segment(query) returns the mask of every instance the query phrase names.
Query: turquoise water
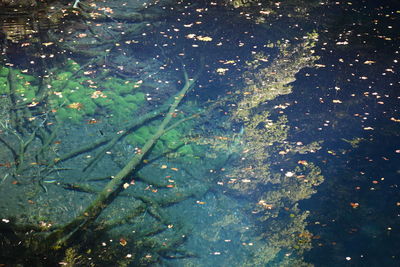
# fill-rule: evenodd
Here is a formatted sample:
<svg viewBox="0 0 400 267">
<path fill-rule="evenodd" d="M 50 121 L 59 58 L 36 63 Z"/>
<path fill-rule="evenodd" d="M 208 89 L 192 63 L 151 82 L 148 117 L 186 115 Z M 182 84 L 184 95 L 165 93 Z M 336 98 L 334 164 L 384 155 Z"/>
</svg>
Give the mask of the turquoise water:
<svg viewBox="0 0 400 267">
<path fill-rule="evenodd" d="M 393 1 L 384 1 L 378 4 L 373 1 L 284 1 L 131 1 L 75 1 L 44 4 L 13 6 L 9 2 L 1 7 L 0 128 L 0 230 L 0 265 L 11 266 L 399 266 L 399 212 L 400 202 L 397 181 L 399 174 L 399 31 L 399 5 Z"/>
</svg>

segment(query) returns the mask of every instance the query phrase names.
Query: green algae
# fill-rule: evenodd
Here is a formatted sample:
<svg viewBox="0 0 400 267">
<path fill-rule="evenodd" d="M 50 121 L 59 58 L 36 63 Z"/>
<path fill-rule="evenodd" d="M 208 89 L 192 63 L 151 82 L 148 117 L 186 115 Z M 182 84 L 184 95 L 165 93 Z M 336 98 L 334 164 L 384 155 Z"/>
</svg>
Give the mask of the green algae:
<svg viewBox="0 0 400 267">
<path fill-rule="evenodd" d="M 58 122 L 67 122 L 75 124 L 80 124 L 95 116 L 108 116 L 112 124 L 120 124 L 133 118 L 140 106 L 145 103 L 145 94 L 140 91 L 140 82 L 134 82 L 112 77 L 104 81 L 98 80 L 80 76 L 76 77 L 75 73 L 81 68 L 77 62 L 68 59 L 64 65 L 64 69 L 52 75 L 47 84 L 47 102 L 55 117 Z M 38 95 L 40 80 L 34 76 L 21 73 L 21 71 L 15 70 L 15 96 L 18 104 L 29 104 L 40 98 Z M 0 94 L 9 94 L 8 68 L 2 67 L 0 71 Z"/>
</svg>

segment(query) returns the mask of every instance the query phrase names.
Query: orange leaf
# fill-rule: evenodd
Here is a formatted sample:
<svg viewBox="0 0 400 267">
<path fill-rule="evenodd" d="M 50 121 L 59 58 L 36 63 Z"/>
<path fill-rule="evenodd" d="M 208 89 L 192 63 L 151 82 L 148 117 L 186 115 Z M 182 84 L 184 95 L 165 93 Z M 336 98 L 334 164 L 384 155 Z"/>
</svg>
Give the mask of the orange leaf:
<svg viewBox="0 0 400 267">
<path fill-rule="evenodd" d="M 123 238 L 120 238 L 119 242 L 121 246 L 126 246 L 127 245 L 127 241 Z"/>
</svg>

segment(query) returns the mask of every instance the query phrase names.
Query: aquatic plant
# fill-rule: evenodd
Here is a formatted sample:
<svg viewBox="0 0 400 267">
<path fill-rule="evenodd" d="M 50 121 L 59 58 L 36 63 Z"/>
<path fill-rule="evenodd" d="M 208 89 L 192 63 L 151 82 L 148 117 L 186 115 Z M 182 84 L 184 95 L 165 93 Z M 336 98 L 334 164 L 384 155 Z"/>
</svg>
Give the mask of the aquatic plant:
<svg viewBox="0 0 400 267">
<path fill-rule="evenodd" d="M 72 71 L 76 71 L 81 67 L 69 59 L 66 71 L 55 75 L 49 86 L 55 91 L 49 96 L 49 102 L 53 110 L 58 121 L 74 122 L 78 124 L 95 116 L 109 115 L 111 123 L 120 124 L 129 121 L 138 109 L 145 101 L 145 97 L 143 93 L 139 91 L 140 83 L 116 78 L 109 78 L 104 82 L 100 80 L 81 77 L 74 79 Z"/>
<path fill-rule="evenodd" d="M 244 129 L 241 139 L 241 154 L 239 158 L 240 164 L 226 175 L 226 183 L 233 193 L 241 195 L 251 195 L 257 198 L 257 202 L 252 208 L 252 212 L 262 223 L 260 232 L 266 233 L 259 238 L 265 241 L 268 248 L 259 250 L 255 261 L 249 264 L 260 266 L 273 263 L 284 250 L 294 260 L 299 259 L 304 251 L 311 248 L 311 235 L 306 229 L 308 212 L 302 212 L 298 207 L 299 201 L 306 199 L 316 192 L 316 187 L 324 181 L 319 168 L 312 163 L 302 160 L 296 164 L 296 154 L 314 151 L 319 148 L 318 142 L 305 145 L 288 140 L 288 134 L 290 130 L 286 116 L 273 113 L 273 110 L 267 109 L 265 103 L 275 100 L 278 96 L 289 94 L 292 90 L 292 84 L 296 79 L 295 75 L 303 68 L 313 66 L 317 57 L 313 55 L 313 49 L 317 35 L 313 33 L 306 37 L 304 42 L 296 44 L 281 44 L 277 45 L 280 51 L 275 59 L 263 60 L 266 56 L 262 54 L 255 55 L 254 60 L 247 62 L 248 70 L 244 75 L 246 87 L 236 95 L 237 107 L 231 110 L 233 123 L 242 124 Z M 280 164 L 281 160 L 285 162 L 285 168 Z M 289 164 L 290 160 L 295 162 Z"/>
</svg>

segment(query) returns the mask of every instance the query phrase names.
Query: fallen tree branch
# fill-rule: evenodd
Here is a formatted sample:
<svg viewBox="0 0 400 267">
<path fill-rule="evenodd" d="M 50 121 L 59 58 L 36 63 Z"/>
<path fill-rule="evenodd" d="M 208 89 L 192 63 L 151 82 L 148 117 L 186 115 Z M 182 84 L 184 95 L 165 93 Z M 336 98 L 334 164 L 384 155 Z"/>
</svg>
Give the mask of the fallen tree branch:
<svg viewBox="0 0 400 267">
<path fill-rule="evenodd" d="M 191 89 L 195 82 L 195 79 L 189 79 L 186 71 L 184 71 L 185 83 L 180 92 L 175 96 L 175 100 L 170 107 L 164 119 L 159 126 L 156 132 L 145 144 L 142 149 L 142 152 L 135 155 L 131 159 L 125 166 L 104 188 L 98 195 L 96 199 L 86 208 L 84 212 L 66 225 L 50 234 L 46 239 L 46 244 L 54 248 L 58 248 L 66 245 L 72 236 L 79 231 L 90 226 L 107 206 L 110 202 L 121 190 L 124 182 L 124 178 L 131 173 L 142 163 L 143 159 L 163 134 L 165 134 L 168 125 L 172 119 L 176 109 L 189 89 Z"/>
<path fill-rule="evenodd" d="M 168 110 L 168 104 L 164 104 L 158 109 L 141 116 L 139 119 L 126 126 L 125 128 L 110 136 L 105 137 L 98 140 L 88 145 L 81 147 L 62 156 L 54 160 L 54 162 L 50 165 L 54 165 L 74 157 L 81 154 L 92 150 L 99 146 L 103 145 L 114 140 L 118 140 L 129 133 L 130 133 L 131 129 L 135 128 L 156 117 L 166 110 Z"/>
</svg>

